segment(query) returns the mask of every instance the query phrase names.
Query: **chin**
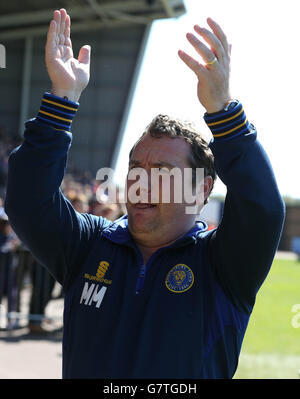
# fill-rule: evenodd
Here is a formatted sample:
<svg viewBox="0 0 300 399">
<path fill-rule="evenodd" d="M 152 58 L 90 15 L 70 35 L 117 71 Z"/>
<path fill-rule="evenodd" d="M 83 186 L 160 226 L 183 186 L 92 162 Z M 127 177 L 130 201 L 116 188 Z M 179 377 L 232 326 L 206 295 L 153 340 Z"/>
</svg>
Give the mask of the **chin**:
<svg viewBox="0 0 300 399">
<path fill-rule="evenodd" d="M 140 218 L 136 216 L 132 216 L 128 213 L 128 222 L 129 230 L 134 234 L 148 234 L 155 230 L 155 223 L 151 220 L 145 220 L 144 218 Z"/>
</svg>

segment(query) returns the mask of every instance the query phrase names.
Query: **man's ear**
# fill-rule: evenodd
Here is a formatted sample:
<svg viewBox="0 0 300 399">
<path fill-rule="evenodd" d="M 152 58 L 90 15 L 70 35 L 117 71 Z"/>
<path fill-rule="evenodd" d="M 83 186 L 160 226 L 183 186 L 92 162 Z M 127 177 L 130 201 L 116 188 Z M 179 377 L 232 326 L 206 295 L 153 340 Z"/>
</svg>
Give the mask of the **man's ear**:
<svg viewBox="0 0 300 399">
<path fill-rule="evenodd" d="M 210 176 L 206 176 L 204 179 L 204 184 L 203 182 L 204 188 L 204 203 L 205 205 L 208 201 L 208 198 L 211 192 L 213 184 L 213 178 Z"/>
<path fill-rule="evenodd" d="M 205 204 L 208 202 L 208 198 L 210 194 L 212 187 L 213 183 L 213 179 L 211 176 L 207 176 L 197 185 L 196 190 L 196 204 L 202 207 Z"/>
</svg>

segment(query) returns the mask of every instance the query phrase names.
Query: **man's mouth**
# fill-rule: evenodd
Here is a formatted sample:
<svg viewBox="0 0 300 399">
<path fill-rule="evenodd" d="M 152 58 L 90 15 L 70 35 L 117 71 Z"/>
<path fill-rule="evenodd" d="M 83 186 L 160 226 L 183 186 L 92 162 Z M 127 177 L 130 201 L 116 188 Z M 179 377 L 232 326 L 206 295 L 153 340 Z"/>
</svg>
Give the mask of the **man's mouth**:
<svg viewBox="0 0 300 399">
<path fill-rule="evenodd" d="M 138 209 L 145 209 L 152 208 L 156 207 L 156 205 L 148 203 L 136 203 L 138 204 L 134 204 L 134 208 L 135 207 Z"/>
</svg>

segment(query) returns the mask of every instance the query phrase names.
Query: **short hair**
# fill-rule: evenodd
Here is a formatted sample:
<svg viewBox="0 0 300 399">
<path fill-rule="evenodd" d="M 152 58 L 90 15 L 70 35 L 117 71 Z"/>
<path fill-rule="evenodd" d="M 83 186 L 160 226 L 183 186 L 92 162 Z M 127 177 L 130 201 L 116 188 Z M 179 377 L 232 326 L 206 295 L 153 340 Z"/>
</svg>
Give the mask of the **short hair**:
<svg viewBox="0 0 300 399">
<path fill-rule="evenodd" d="M 184 121 L 177 119 L 172 119 L 169 115 L 158 114 L 146 128 L 144 132 L 132 148 L 129 154 L 129 160 L 130 160 L 134 149 L 143 136 L 149 133 L 152 137 L 159 138 L 166 136 L 172 138 L 183 138 L 186 142 L 190 144 L 191 148 L 189 160 L 190 165 L 193 170 L 193 186 L 195 183 L 196 168 L 204 168 L 204 176 L 212 176 L 212 185 L 210 194 L 212 190 L 217 176 L 214 165 L 214 156 L 207 142 L 198 131 L 194 128 L 192 123 L 188 121 Z M 205 204 L 208 203 L 206 199 Z"/>
</svg>

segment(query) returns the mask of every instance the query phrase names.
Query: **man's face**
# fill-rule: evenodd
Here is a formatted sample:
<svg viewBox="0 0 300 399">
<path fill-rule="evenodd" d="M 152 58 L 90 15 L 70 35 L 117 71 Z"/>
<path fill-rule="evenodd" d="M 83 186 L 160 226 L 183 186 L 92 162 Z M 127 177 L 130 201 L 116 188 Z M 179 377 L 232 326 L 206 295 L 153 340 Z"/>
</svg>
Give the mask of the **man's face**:
<svg viewBox="0 0 300 399">
<path fill-rule="evenodd" d="M 168 204 L 162 198 L 162 188 L 166 189 L 166 185 L 162 184 L 162 178 L 159 179 L 159 184 L 155 186 L 151 173 L 151 168 L 155 168 L 161 173 L 166 175 L 174 168 L 178 168 L 184 177 L 184 168 L 190 168 L 189 160 L 190 150 L 190 145 L 181 138 L 172 138 L 166 137 L 156 138 L 146 134 L 137 144 L 134 149 L 129 164 L 129 174 L 141 167 L 148 177 L 147 181 L 142 184 L 137 192 L 137 196 L 141 196 L 143 190 L 144 199 L 135 203 L 138 199 L 132 200 L 132 189 L 134 184 L 136 185 L 139 179 L 135 180 L 129 180 L 127 175 L 127 201 L 126 205 L 128 214 L 128 220 L 129 228 L 133 236 L 137 240 L 146 241 L 155 245 L 162 245 L 174 240 L 194 226 L 196 214 L 187 214 L 186 209 L 187 204 L 184 200 L 184 195 L 182 195 L 182 202 L 177 204 L 174 200 L 174 192 L 182 190 L 185 184 L 191 188 L 192 180 L 184 181 L 182 178 L 182 187 L 177 187 L 177 180 L 169 174 L 170 184 L 170 200 Z"/>
</svg>

